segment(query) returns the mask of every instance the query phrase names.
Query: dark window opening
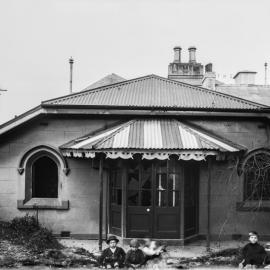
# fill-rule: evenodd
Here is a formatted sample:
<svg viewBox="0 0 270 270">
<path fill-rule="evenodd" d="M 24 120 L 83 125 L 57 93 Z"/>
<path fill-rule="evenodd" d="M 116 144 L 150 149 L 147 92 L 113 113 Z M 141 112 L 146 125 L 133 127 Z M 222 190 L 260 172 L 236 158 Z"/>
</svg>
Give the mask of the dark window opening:
<svg viewBox="0 0 270 270">
<path fill-rule="evenodd" d="M 58 167 L 54 160 L 46 156 L 44 156 L 39 158 L 33 163 L 32 168 L 32 197 L 41 198 L 57 198 L 58 196 Z"/>
<path fill-rule="evenodd" d="M 244 199 L 250 201 L 270 200 L 270 155 L 265 153 L 260 153 L 250 157 L 247 161 L 244 167 L 244 177 L 245 182 L 244 193 Z"/>
</svg>

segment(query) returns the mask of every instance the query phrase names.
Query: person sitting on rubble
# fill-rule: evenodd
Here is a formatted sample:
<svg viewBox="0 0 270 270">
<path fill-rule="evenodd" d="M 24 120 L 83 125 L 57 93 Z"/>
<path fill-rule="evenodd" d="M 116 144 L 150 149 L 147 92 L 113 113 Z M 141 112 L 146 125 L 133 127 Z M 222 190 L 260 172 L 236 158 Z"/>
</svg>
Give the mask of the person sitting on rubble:
<svg viewBox="0 0 270 270">
<path fill-rule="evenodd" d="M 116 236 L 110 236 L 106 242 L 109 246 L 109 247 L 104 250 L 103 251 L 100 258 L 99 259 L 99 263 L 102 268 L 110 269 L 112 268 L 117 269 L 123 267 L 125 258 L 125 252 L 122 248 L 117 246 L 117 244 L 119 241 Z"/>
<path fill-rule="evenodd" d="M 145 245 L 142 250 L 146 257 L 146 260 L 152 259 L 160 257 L 161 254 L 166 251 L 166 250 L 164 245 L 158 245 L 160 244 L 156 241 L 152 241 L 149 239 L 148 238 L 145 242 Z"/>
<path fill-rule="evenodd" d="M 138 268 L 143 265 L 145 261 L 145 258 L 144 254 L 140 248 L 139 250 L 139 243 L 137 239 L 132 239 L 130 242 L 130 250 L 127 252 L 125 262 L 125 266 L 129 268 L 127 269 L 134 269 Z"/>
<path fill-rule="evenodd" d="M 242 255 L 243 259 L 239 265 L 239 268 L 247 268 L 254 267 L 256 268 L 262 266 L 266 263 L 267 263 L 267 254 L 263 246 L 258 243 L 258 233 L 252 230 L 249 234 L 249 243 L 244 246 L 242 250 Z"/>
</svg>

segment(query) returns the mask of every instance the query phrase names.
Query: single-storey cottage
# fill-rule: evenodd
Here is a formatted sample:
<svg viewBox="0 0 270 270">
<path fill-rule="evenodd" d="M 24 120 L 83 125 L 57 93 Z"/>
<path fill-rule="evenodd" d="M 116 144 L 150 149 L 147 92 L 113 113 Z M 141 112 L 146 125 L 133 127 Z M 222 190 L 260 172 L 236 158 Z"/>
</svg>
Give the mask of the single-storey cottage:
<svg viewBox="0 0 270 270">
<path fill-rule="evenodd" d="M 224 239 L 239 238 L 250 230 L 256 230 L 265 238 L 270 236 L 269 216 L 270 202 L 270 152 L 269 107 L 195 85 L 152 75 L 128 80 L 123 80 L 103 86 L 99 86 L 43 102 L 37 107 L 0 126 L 0 219 L 5 220 L 28 213 L 38 215 L 39 221 L 58 235 L 95 239 L 105 237 L 110 233 L 123 238 L 146 238 L 167 239 L 181 243 L 202 237 L 210 239 Z"/>
</svg>

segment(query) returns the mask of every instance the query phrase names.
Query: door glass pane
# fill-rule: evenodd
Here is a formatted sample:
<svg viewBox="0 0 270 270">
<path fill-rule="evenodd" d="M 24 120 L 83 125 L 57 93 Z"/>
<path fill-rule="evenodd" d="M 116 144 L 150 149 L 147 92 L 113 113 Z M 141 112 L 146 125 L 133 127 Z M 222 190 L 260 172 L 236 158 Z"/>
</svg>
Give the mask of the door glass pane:
<svg viewBox="0 0 270 270">
<path fill-rule="evenodd" d="M 174 191 L 170 190 L 169 192 L 168 190 L 168 206 L 171 207 L 175 207 L 179 206 L 179 193 L 178 191 Z"/>
<path fill-rule="evenodd" d="M 162 173 L 166 174 L 167 172 L 167 161 L 162 161 L 164 162 L 159 162 L 157 168 L 157 172 L 158 174 Z"/>
<path fill-rule="evenodd" d="M 161 207 L 167 206 L 166 205 L 166 191 L 158 191 L 157 189 L 156 194 L 156 206 Z"/>
<path fill-rule="evenodd" d="M 151 190 L 142 190 L 141 193 L 141 205 L 144 206 L 150 206 L 151 204 L 151 194 L 152 196 Z"/>
<path fill-rule="evenodd" d="M 168 189 L 171 190 L 179 190 L 180 188 L 180 181 L 179 177 L 180 178 L 179 174 L 177 174 L 171 173 L 170 175 L 169 173 L 169 178 Z"/>
<path fill-rule="evenodd" d="M 128 190 L 128 199 L 127 197 L 128 205 L 131 206 L 138 206 L 139 204 L 139 191 L 137 190 Z"/>
<path fill-rule="evenodd" d="M 121 189 L 117 189 L 116 192 L 116 203 L 117 205 L 121 205 L 122 203 L 122 190 Z"/>
<path fill-rule="evenodd" d="M 116 177 L 115 182 L 116 182 L 115 186 L 119 188 L 121 188 L 121 183 L 122 183 L 121 179 L 122 181 L 121 175 L 121 171 L 119 170 L 115 172 L 115 179 Z"/>
<path fill-rule="evenodd" d="M 130 172 L 128 175 L 128 189 L 137 189 L 138 191 L 139 187 L 139 171 L 133 171 L 135 172 Z"/>
<path fill-rule="evenodd" d="M 151 174 L 143 174 L 142 177 L 142 188 L 145 189 L 151 189 Z"/>
<path fill-rule="evenodd" d="M 165 174 L 157 174 L 156 183 L 156 189 L 162 191 L 167 189 L 167 180 L 166 182 L 167 175 Z"/>
<path fill-rule="evenodd" d="M 152 163 L 148 161 L 146 162 L 142 162 L 142 173 L 141 188 L 144 189 L 151 189 L 152 183 L 151 179 L 152 167 Z"/>
<path fill-rule="evenodd" d="M 112 189 L 111 192 L 111 203 L 116 203 L 116 194 L 114 189 Z"/>
</svg>

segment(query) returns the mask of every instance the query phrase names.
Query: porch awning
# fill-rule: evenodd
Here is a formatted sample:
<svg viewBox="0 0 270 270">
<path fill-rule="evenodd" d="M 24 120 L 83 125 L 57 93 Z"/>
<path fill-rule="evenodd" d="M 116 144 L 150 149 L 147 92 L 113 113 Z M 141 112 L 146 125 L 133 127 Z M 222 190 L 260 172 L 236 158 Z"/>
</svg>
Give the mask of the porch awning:
<svg viewBox="0 0 270 270">
<path fill-rule="evenodd" d="M 117 159 L 118 158 L 126 159 L 133 158 L 133 154 L 142 154 L 142 159 L 147 159 L 151 160 L 156 158 L 161 160 L 168 159 L 170 155 L 177 155 L 179 159 L 186 160 L 202 160 L 209 155 L 217 155 L 228 152 L 237 152 L 244 149 L 240 146 L 236 145 L 224 139 L 209 134 L 180 121 L 172 119 L 135 119 L 122 124 L 94 135 L 77 139 L 60 147 L 64 156 L 71 157 L 79 157 L 94 158 L 96 154 L 101 152 L 106 154 L 107 158 Z"/>
</svg>

